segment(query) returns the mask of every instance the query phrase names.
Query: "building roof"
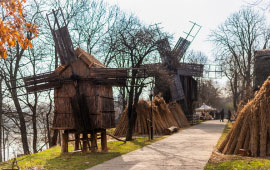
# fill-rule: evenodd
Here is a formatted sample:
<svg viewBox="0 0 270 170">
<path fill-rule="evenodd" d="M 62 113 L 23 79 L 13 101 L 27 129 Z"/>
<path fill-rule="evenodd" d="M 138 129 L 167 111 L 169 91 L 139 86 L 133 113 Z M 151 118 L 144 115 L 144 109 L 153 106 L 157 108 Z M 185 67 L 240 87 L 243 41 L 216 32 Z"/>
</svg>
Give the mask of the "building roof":
<svg viewBox="0 0 270 170">
<path fill-rule="evenodd" d="M 83 61 L 86 65 L 88 65 L 89 68 L 94 67 L 105 68 L 105 65 L 103 64 L 92 55 L 86 52 L 82 49 L 80 48 L 78 48 L 75 50 L 75 54 L 79 60 L 80 58 L 82 62 Z M 58 75 L 62 73 L 69 65 L 61 65 L 55 69 L 55 73 L 59 74 Z M 76 60 L 74 61 L 72 62 L 74 62 L 78 61 Z"/>
<path fill-rule="evenodd" d="M 255 52 L 255 57 L 268 56 L 270 55 L 270 49 L 269 48 L 267 49 L 256 50 Z"/>
<path fill-rule="evenodd" d="M 93 56 L 90 54 L 86 52 L 82 49 L 81 48 L 77 48 L 75 51 L 75 53 L 79 59 L 80 59 L 84 62 L 90 67 L 101 67 L 105 68 L 105 65 L 103 64 L 99 61 Z"/>
</svg>

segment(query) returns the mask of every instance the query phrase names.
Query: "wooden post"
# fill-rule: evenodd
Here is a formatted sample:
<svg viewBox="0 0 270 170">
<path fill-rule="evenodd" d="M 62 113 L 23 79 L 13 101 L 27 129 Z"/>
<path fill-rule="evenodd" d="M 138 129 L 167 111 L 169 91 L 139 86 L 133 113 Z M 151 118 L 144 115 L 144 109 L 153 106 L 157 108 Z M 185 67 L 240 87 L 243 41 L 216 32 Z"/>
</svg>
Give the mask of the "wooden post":
<svg viewBox="0 0 270 170">
<path fill-rule="evenodd" d="M 101 143 L 102 151 L 106 152 L 108 150 L 107 147 L 107 142 L 106 129 L 105 130 L 101 132 Z"/>
<path fill-rule="evenodd" d="M 87 152 L 89 150 L 88 147 L 88 137 L 87 133 L 83 133 L 83 141 L 82 152 Z"/>
<path fill-rule="evenodd" d="M 61 146 L 61 153 L 67 153 L 68 151 L 68 132 L 64 132 L 62 135 Z"/>
<path fill-rule="evenodd" d="M 79 150 L 80 138 L 80 133 L 75 133 L 75 144 L 74 148 L 75 152 L 77 150 Z"/>
<path fill-rule="evenodd" d="M 96 133 L 91 133 L 91 152 L 96 152 L 96 151 L 97 145 L 96 147 L 97 143 L 96 138 Z"/>
</svg>

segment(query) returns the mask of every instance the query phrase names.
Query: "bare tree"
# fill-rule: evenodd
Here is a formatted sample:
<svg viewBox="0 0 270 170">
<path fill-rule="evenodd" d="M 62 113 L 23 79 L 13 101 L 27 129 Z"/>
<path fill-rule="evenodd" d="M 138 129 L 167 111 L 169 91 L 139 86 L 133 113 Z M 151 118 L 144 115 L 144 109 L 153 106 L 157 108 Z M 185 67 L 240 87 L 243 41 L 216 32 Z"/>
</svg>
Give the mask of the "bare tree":
<svg viewBox="0 0 270 170">
<path fill-rule="evenodd" d="M 144 64 L 150 62 L 156 54 L 157 46 L 157 41 L 164 38 L 161 33 L 157 25 L 147 26 L 142 25 L 136 17 L 132 16 L 128 17 L 124 16 L 116 23 L 114 28 L 109 31 L 109 36 L 104 41 L 110 54 L 105 60 L 112 66 L 114 65 L 119 66 L 123 66 L 132 68 L 130 81 L 126 90 L 128 94 L 128 119 L 129 123 L 127 135 L 125 140 L 132 140 L 132 136 L 133 132 L 134 124 L 136 120 L 136 108 L 139 98 L 139 97 L 142 92 L 143 88 L 147 82 L 143 79 L 137 78 L 139 72 L 135 68 L 140 68 Z"/>
<path fill-rule="evenodd" d="M 215 44 L 216 50 L 216 58 L 220 63 L 224 65 L 226 69 L 225 74 L 231 82 L 231 90 L 233 91 L 236 99 L 239 91 L 242 100 L 248 100 L 252 95 L 253 63 L 254 65 L 254 53 L 255 49 L 262 48 L 265 44 L 264 40 L 266 40 L 264 36 L 266 31 L 265 20 L 258 12 L 251 9 L 243 9 L 231 15 L 226 21 L 210 34 L 210 40 Z M 242 90 L 237 90 L 234 88 L 239 87 L 234 81 L 240 81 L 241 86 Z"/>
<path fill-rule="evenodd" d="M 100 47 L 102 43 L 102 41 L 110 29 L 117 19 L 118 15 L 121 13 L 118 7 L 116 6 L 110 6 L 102 1 L 87 1 L 83 7 L 70 23 L 71 28 L 71 32 L 74 36 L 73 40 L 76 45 L 86 49 L 88 53 L 93 54 L 99 55 L 99 53 L 103 53 L 102 52 Z"/>
<path fill-rule="evenodd" d="M 188 63 L 204 64 L 206 64 L 208 59 L 208 58 L 203 52 L 199 51 L 190 50 L 192 51 L 189 51 L 186 53 L 185 62 Z"/>
<path fill-rule="evenodd" d="M 198 103 L 201 105 L 201 104 L 205 103 L 214 107 L 219 108 L 220 108 L 221 104 L 220 102 L 221 96 L 221 92 L 219 88 L 214 85 L 214 82 L 211 80 L 201 80 L 200 82 L 200 86 L 198 87 L 199 95 L 198 97 L 199 99 Z"/>
</svg>

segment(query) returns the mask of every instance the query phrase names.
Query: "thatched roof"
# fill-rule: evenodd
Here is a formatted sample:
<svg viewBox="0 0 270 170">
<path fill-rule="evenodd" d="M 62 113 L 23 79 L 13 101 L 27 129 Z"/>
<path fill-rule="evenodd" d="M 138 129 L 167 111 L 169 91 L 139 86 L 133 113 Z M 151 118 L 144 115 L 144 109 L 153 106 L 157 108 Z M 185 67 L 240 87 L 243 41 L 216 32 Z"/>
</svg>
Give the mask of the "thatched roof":
<svg viewBox="0 0 270 170">
<path fill-rule="evenodd" d="M 105 67 L 105 65 L 104 65 L 98 60 L 93 56 L 90 54 L 81 49 L 82 48 L 77 48 L 75 51 L 75 53 L 79 59 L 80 59 L 90 67 Z"/>
<path fill-rule="evenodd" d="M 85 63 L 89 68 L 94 67 L 100 67 L 98 68 L 102 67 L 105 68 L 105 65 L 103 64 L 92 55 L 86 52 L 82 49 L 81 48 L 77 48 L 75 51 L 75 53 L 78 59 L 79 59 Z M 61 74 L 66 68 L 68 68 L 69 65 L 61 65 L 55 69 L 55 71 L 57 74 Z M 73 61 L 75 62 L 79 61 L 77 60 Z"/>
<path fill-rule="evenodd" d="M 255 56 L 258 57 L 265 56 L 269 56 L 270 54 L 270 49 L 262 49 L 260 50 L 256 50 L 255 52 Z"/>
</svg>

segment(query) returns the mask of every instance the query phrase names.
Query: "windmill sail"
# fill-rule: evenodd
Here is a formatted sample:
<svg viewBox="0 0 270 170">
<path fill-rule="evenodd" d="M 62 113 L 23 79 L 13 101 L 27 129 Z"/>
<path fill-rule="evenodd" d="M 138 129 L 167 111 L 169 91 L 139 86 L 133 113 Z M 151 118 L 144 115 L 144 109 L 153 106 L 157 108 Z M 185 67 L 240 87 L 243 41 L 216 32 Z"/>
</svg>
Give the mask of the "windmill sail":
<svg viewBox="0 0 270 170">
<path fill-rule="evenodd" d="M 188 63 L 179 63 L 177 68 L 175 69 L 177 69 L 177 73 L 180 75 L 185 76 L 189 76 L 202 77 L 203 75 L 204 65 L 200 64 Z"/>
<path fill-rule="evenodd" d="M 169 84 L 170 84 L 170 89 L 172 101 L 178 101 L 184 99 L 185 99 L 185 97 L 182 85 L 180 79 L 179 75 L 177 74 L 173 74 L 172 77 L 172 79 Z"/>
<path fill-rule="evenodd" d="M 126 80 L 128 77 L 128 69 L 124 68 L 90 68 L 91 75 L 84 77 L 80 77 L 80 81 L 88 81 L 94 83 L 92 84 L 101 85 L 122 86 L 126 86 Z M 33 76 L 25 77 L 24 80 L 26 89 L 28 93 L 31 93 L 39 91 L 49 90 L 49 89 L 61 87 L 62 83 L 67 82 L 73 82 L 72 78 L 63 78 L 58 75 L 58 73 L 54 72 L 47 72 L 49 73 L 45 73 Z"/>
<path fill-rule="evenodd" d="M 76 60 L 76 56 L 74 51 L 72 43 L 68 30 L 67 26 L 63 26 L 65 27 L 60 28 L 57 30 L 52 30 L 54 36 L 53 36 L 56 48 L 56 51 L 60 59 L 61 65 L 66 65 L 71 63 L 71 62 Z"/>
<path fill-rule="evenodd" d="M 53 36 L 53 39 L 55 43 L 55 47 L 56 51 L 57 54 L 60 59 L 61 65 L 67 65 L 71 63 L 73 61 L 77 59 L 76 55 L 75 54 L 74 49 L 67 26 L 63 13 L 61 9 L 59 9 L 56 11 L 53 10 L 51 14 L 47 14 L 47 19 L 51 32 Z M 58 17 L 59 13 L 61 15 L 63 20 L 62 23 L 62 24 L 59 22 Z M 52 14 L 53 14 L 53 23 L 51 26 L 51 20 L 50 22 L 49 16 Z M 57 26 L 57 29 L 51 27 L 53 26 Z"/>
<path fill-rule="evenodd" d="M 168 38 L 164 38 L 166 39 L 159 40 L 158 43 L 158 49 L 162 62 L 163 63 L 169 65 L 170 65 L 171 61 L 170 60 L 170 56 L 171 48 L 168 41 Z"/>
<path fill-rule="evenodd" d="M 60 81 L 56 81 L 58 80 L 58 76 L 53 72 L 48 72 L 46 73 L 40 74 L 23 78 L 24 79 L 25 87 L 28 93 L 36 92 L 39 91 L 48 90 L 54 88 L 60 87 L 61 85 Z"/>
<path fill-rule="evenodd" d="M 173 50 L 174 56 L 175 57 L 176 57 L 179 62 L 182 57 L 183 57 L 191 43 L 191 42 L 186 39 L 185 39 L 181 37 L 180 37 L 175 46 Z"/>
</svg>

